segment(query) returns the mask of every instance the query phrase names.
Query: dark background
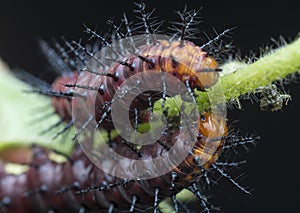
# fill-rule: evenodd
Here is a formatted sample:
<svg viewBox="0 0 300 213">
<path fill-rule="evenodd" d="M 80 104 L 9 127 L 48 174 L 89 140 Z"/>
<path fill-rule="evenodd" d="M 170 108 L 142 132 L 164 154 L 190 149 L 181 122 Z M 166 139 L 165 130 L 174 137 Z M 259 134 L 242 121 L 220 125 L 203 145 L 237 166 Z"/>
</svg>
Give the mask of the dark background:
<svg viewBox="0 0 300 213">
<path fill-rule="evenodd" d="M 298 210 L 300 184 L 298 150 L 300 146 L 298 121 L 300 113 L 300 84 L 292 83 L 284 87 L 292 96 L 292 100 L 282 111 L 274 113 L 268 112 L 261 112 L 257 104 L 253 104 L 248 100 L 242 102 L 243 110 L 231 110 L 228 116 L 230 120 L 240 120 L 235 126 L 244 133 L 254 133 L 262 138 L 256 148 L 252 148 L 250 153 L 242 153 L 248 162 L 241 170 L 246 176 L 240 183 L 253 189 L 253 195 L 249 197 L 234 189 L 231 184 L 225 181 L 220 181 L 213 193 L 215 203 L 223 208 L 222 212 L 294 212 Z M 45 60 L 39 51 L 36 40 L 40 38 L 47 40 L 64 36 L 68 39 L 79 39 L 83 34 L 83 22 L 92 27 L 96 25 L 99 32 L 106 32 L 108 27 L 105 23 L 107 19 L 114 17 L 117 22 L 125 11 L 131 17 L 135 16 L 132 12 L 133 5 L 132 1 L 64 1 L 59 2 L 51 1 L 1 1 L 0 5 L 0 57 L 13 66 L 18 66 L 46 80 L 54 78 L 47 72 L 48 68 Z M 232 36 L 235 46 L 241 50 L 243 56 L 251 50 L 259 53 L 259 48 L 264 45 L 271 44 L 270 37 L 278 38 L 280 34 L 293 40 L 299 31 L 299 12 L 300 4 L 298 0 L 282 1 L 278 2 L 269 0 L 265 1 L 260 0 L 244 1 L 229 0 L 225 1 L 194 1 L 154 0 L 148 3 L 149 8 L 157 8 L 156 12 L 161 20 L 174 20 L 174 10 L 181 10 L 186 3 L 191 9 L 203 7 L 201 14 L 203 21 L 199 27 L 210 34 L 213 27 L 219 32 L 228 27 L 237 27 Z"/>
</svg>

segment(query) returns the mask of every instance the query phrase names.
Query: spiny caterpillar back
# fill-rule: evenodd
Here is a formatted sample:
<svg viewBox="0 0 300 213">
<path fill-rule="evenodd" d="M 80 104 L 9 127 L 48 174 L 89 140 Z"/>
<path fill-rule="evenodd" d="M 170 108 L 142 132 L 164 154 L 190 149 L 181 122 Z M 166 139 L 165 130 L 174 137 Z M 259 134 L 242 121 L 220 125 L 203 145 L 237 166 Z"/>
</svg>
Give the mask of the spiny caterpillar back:
<svg viewBox="0 0 300 213">
<path fill-rule="evenodd" d="M 88 141 L 82 148 L 77 147 L 67 163 L 58 163 L 50 161 L 43 150 L 35 156 L 44 156 L 43 160 L 34 158 L 32 164 L 40 163 L 27 172 L 17 176 L 13 176 L 3 173 L 3 180 L 13 180 L 11 185 L 2 185 L 5 192 L 1 196 L 0 209 L 5 211 L 16 208 L 21 211 L 14 203 L 19 203 L 23 211 L 30 210 L 35 203 L 39 203 L 39 211 L 64 211 L 85 212 L 103 210 L 110 212 L 130 211 L 135 212 L 151 209 L 155 213 L 159 212 L 159 201 L 170 197 L 176 213 L 191 210 L 175 196 L 181 189 L 188 189 L 197 197 L 205 212 L 210 212 L 213 208 L 204 194 L 206 185 L 211 186 L 211 169 L 228 180 L 245 194 L 251 194 L 226 173 L 225 169 L 233 167 L 239 163 L 218 162 L 223 150 L 253 142 L 253 139 L 230 138 L 225 116 L 209 112 L 199 112 L 194 108 L 190 114 L 185 114 L 185 104 L 196 103 L 195 88 L 204 92 L 217 83 L 219 68 L 216 59 L 207 53 L 214 47 L 229 30 L 225 31 L 201 46 L 197 46 L 187 39 L 193 34 L 193 28 L 197 23 L 197 11 L 188 11 L 178 12 L 181 22 L 174 27 L 177 31 L 170 39 L 160 39 L 155 36 L 155 24 L 151 23 L 151 13 L 145 12 L 145 3 L 136 4 L 145 32 L 144 44 L 137 46 L 133 39 L 135 33 L 125 15 L 122 23 L 126 30 L 124 34 L 119 27 L 110 21 L 114 31 L 111 38 L 107 39 L 86 26 L 86 32 L 103 44 L 103 48 L 91 49 L 79 42 L 65 40 L 63 45 L 55 43 L 57 55 L 47 44 L 41 46 L 49 60 L 62 74 L 48 90 L 44 88 L 35 91 L 52 97 L 52 103 L 55 111 L 67 124 L 59 135 L 77 123 L 77 132 L 73 139 L 83 137 L 82 142 Z M 116 129 L 111 114 L 113 104 L 117 102 L 128 110 L 130 124 L 124 127 L 125 134 L 130 126 L 134 127 L 134 131 L 138 132 L 140 126 L 152 119 L 154 102 L 163 99 L 161 114 L 166 116 L 166 128 L 161 132 L 161 138 L 153 140 L 151 145 L 136 145 L 119 135 L 111 136 Z M 171 170 L 161 175 L 146 179 L 119 177 L 113 174 L 117 170 L 125 175 L 137 169 L 131 160 L 144 161 L 142 170 L 153 171 L 152 165 L 145 161 L 163 156 L 171 150 L 180 153 L 193 143 L 192 148 L 180 164 L 175 164 L 176 159 L 166 157 L 166 161 L 173 163 Z M 111 165 L 111 173 L 105 173 L 84 155 L 83 150 L 94 151 L 98 148 L 103 150 L 106 145 L 101 145 L 95 136 L 100 130 L 108 133 L 105 139 L 111 150 L 127 158 L 107 160 L 106 155 L 100 156 L 100 163 Z M 181 106 L 183 122 L 178 122 L 176 117 L 168 118 L 168 109 L 163 107 L 169 88 L 177 88 L 173 95 L 182 95 L 183 102 Z M 150 71 L 161 74 L 162 91 L 156 91 L 158 83 L 156 80 L 146 81 L 149 91 L 141 93 L 135 93 L 140 86 L 140 81 L 135 82 L 128 88 L 121 87 L 134 76 L 143 73 L 145 78 L 154 74 Z M 125 105 L 127 95 L 133 93 L 138 95 L 129 106 Z M 21 197 L 13 193 L 14 185 L 21 185 Z M 81 108 L 80 103 L 93 107 Z M 87 116 L 80 120 L 81 114 L 86 112 Z M 24 176 L 27 181 L 18 184 Z M 36 182 L 32 182 L 33 179 L 26 177 L 37 177 Z M 49 178 L 45 172 L 45 168 L 48 168 Z M 122 48 L 126 44 L 128 48 Z"/>
</svg>

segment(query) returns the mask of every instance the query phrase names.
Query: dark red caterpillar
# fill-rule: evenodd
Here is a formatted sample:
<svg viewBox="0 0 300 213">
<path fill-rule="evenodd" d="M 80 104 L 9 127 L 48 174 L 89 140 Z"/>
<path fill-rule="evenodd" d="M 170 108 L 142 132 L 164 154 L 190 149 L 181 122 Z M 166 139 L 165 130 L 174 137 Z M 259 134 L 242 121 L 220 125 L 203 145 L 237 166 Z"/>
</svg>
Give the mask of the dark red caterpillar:
<svg viewBox="0 0 300 213">
<path fill-rule="evenodd" d="M 146 72 L 150 70 L 162 71 L 175 76 L 187 85 L 188 88 L 192 90 L 195 88 L 202 90 L 210 87 L 216 83 L 218 78 L 218 67 L 217 63 L 212 57 L 208 57 L 206 52 L 201 51 L 201 49 L 190 42 L 185 41 L 181 42 L 175 41 L 171 42 L 165 41 L 156 41 L 156 44 L 147 45 L 140 47 L 134 55 L 130 54 L 123 57 L 121 62 L 117 63 L 113 63 L 109 70 L 94 72 L 84 72 L 80 79 L 75 80 L 76 74 L 72 77 L 66 77 L 60 78 L 53 83 L 53 90 L 66 95 L 70 89 L 69 87 L 76 87 L 85 89 L 99 90 L 95 100 L 95 96 L 86 96 L 86 103 L 91 103 L 95 102 L 95 113 L 91 112 L 91 114 L 95 114 L 95 118 L 101 128 L 114 129 L 109 117 L 111 101 L 116 92 L 122 84 L 129 78 L 141 72 Z M 164 97 L 160 92 L 150 91 L 138 97 L 131 105 L 130 113 L 136 109 L 142 111 L 152 106 L 155 101 Z M 55 110 L 65 121 L 70 122 L 72 117 L 71 102 L 63 100 L 66 97 L 53 97 L 53 105 Z M 155 83 L 149 82 L 149 88 L 155 89 Z M 135 118 L 133 112 L 131 115 L 132 119 Z M 151 103 L 149 103 L 149 97 L 151 97 Z"/>
<path fill-rule="evenodd" d="M 48 159 L 44 152 L 41 152 L 42 160 L 35 158 L 32 163 L 37 164 L 37 168 L 30 168 L 30 172 L 17 176 L 4 175 L 4 179 L 11 179 L 14 184 L 3 186 L 4 192 L 2 198 L 3 211 L 18 210 L 18 203 L 29 211 L 67 210 L 80 212 L 106 209 L 110 212 L 117 211 L 127 211 L 131 212 L 153 207 L 154 212 L 158 212 L 158 201 L 170 196 L 176 212 L 179 212 L 180 204 L 176 197 L 176 193 L 186 187 L 197 196 L 206 212 L 211 210 L 202 192 L 202 186 L 198 184 L 201 178 L 208 182 L 207 171 L 211 168 L 215 170 L 230 181 L 245 193 L 250 193 L 238 184 L 222 169 L 218 167 L 217 161 L 227 135 L 227 126 L 223 117 L 216 118 L 214 114 L 204 113 L 197 129 L 191 132 L 199 133 L 199 137 L 195 139 L 196 143 L 189 156 L 179 165 L 174 167 L 171 172 L 153 179 L 140 181 L 117 178 L 100 170 L 85 157 L 80 150 L 71 157 L 71 161 L 63 164 L 59 164 Z M 180 23 L 180 35 L 178 41 L 173 38 L 169 40 L 157 39 L 151 36 L 154 32 L 149 21 L 149 14 L 145 12 L 145 4 L 138 4 L 139 12 L 142 17 L 149 43 L 138 47 L 134 43 L 129 42 L 131 50 L 128 54 L 123 51 L 117 52 L 109 42 L 87 27 L 87 32 L 101 41 L 111 53 L 105 59 L 105 52 L 99 56 L 77 42 L 64 41 L 70 51 L 66 51 L 57 44 L 57 48 L 68 63 L 67 71 L 78 70 L 81 74 L 77 79 L 77 72 L 68 76 L 64 70 L 64 75 L 53 83 L 51 90 L 42 89 L 37 92 L 52 96 L 52 103 L 57 114 L 68 123 L 65 129 L 70 127 L 78 118 L 72 114 L 72 107 L 80 107 L 76 103 L 69 101 L 76 98 L 84 100 L 87 104 L 95 102 L 95 111 L 90 111 L 90 119 L 86 119 L 81 125 L 82 129 L 92 120 L 96 120 L 98 127 L 113 130 L 110 115 L 110 107 L 113 97 L 119 86 L 131 76 L 151 70 L 160 71 L 173 75 L 187 86 L 190 97 L 194 99 L 193 89 L 204 90 L 217 82 L 219 69 L 216 60 L 202 50 L 221 38 L 222 34 L 200 47 L 185 39 L 197 13 L 186 11 L 179 13 L 182 23 Z M 130 159 L 143 159 L 154 158 L 161 155 L 179 140 L 188 143 L 191 136 L 189 130 L 184 130 L 183 138 L 178 138 L 179 130 L 168 128 L 160 140 L 152 145 L 142 146 L 138 149 L 129 146 L 130 142 L 119 137 L 109 140 L 111 148 L 116 152 Z M 138 122 L 144 111 L 153 106 L 154 101 L 165 98 L 166 93 L 151 91 L 138 96 L 129 109 L 129 116 L 132 122 Z M 12 189 L 16 186 L 14 181 L 19 181 L 24 177 L 37 178 L 37 182 L 32 184 L 26 181 L 21 184 L 21 193 L 26 197 L 13 194 Z M 115 25 L 111 23 L 116 30 L 114 35 L 120 38 L 132 35 L 126 16 L 124 22 L 127 31 L 124 35 Z M 113 162 L 121 171 L 128 172 L 132 165 L 125 162 Z M 79 93 L 77 89 L 97 92 L 96 100 L 83 92 Z M 55 54 L 48 54 L 53 50 L 46 47 L 46 55 L 56 58 Z M 185 149 L 185 143 L 179 143 L 181 149 Z M 71 52 L 75 56 L 73 59 L 66 54 Z M 38 203 L 39 209 L 33 207 L 34 203 Z M 45 168 L 49 168 L 49 173 L 45 173 Z M 88 64 L 91 59 L 94 64 Z M 120 95 L 118 99 L 125 100 Z M 109 67 L 105 64 L 109 60 Z M 112 38 L 112 43 L 116 42 Z M 227 166 L 225 162 L 222 166 Z"/>
<path fill-rule="evenodd" d="M 208 48 L 209 51 L 213 44 L 219 40 L 228 30 L 224 32 L 200 47 L 189 41 L 184 40 L 193 32 L 191 26 L 197 24 L 197 12 L 184 10 L 182 13 L 178 13 L 182 22 L 173 27 L 179 30 L 180 35 L 177 41 L 174 36 L 168 40 L 159 39 L 154 35 L 155 31 L 150 23 L 150 13 L 145 12 L 145 4 L 138 4 L 138 12 L 141 16 L 146 29 L 145 31 L 146 35 L 144 39 L 147 44 L 137 47 L 133 35 L 129 22 L 124 15 L 123 24 L 126 31 L 125 33 L 111 21 L 109 22 L 113 27 L 115 31 L 111 43 L 103 37 L 92 30 L 86 27 L 86 32 L 100 41 L 105 46 L 104 51 L 96 54 L 95 50 L 91 50 L 74 41 L 72 42 L 65 41 L 67 50 L 57 43 L 56 48 L 69 64 L 69 69 L 84 70 L 80 75 L 80 79 L 76 80 L 72 77 L 60 78 L 52 84 L 53 106 L 63 120 L 67 122 L 73 122 L 77 119 L 71 115 L 71 101 L 61 100 L 65 98 L 70 99 L 72 95 L 85 98 L 86 104 L 95 103 L 95 112 L 89 112 L 93 118 L 85 120 L 88 123 L 95 118 L 98 126 L 109 130 L 114 129 L 110 116 L 111 105 L 115 93 L 125 81 L 136 74 L 153 70 L 160 72 L 165 72 L 176 77 L 185 84 L 189 91 L 191 98 L 194 99 L 193 89 L 204 90 L 212 86 L 217 82 L 219 69 L 216 60 L 208 55 L 203 49 Z M 161 92 L 150 91 L 146 93 L 138 96 L 131 105 L 129 111 L 130 120 L 135 123 L 140 113 L 144 110 L 152 107 L 155 101 L 164 97 L 167 95 Z M 84 89 L 87 92 L 93 90 L 98 92 L 96 97 L 85 96 Z M 44 45 L 42 46 L 46 56 L 54 50 Z M 151 85 L 149 81 L 149 87 L 155 88 L 155 84 Z M 75 59 L 73 59 L 67 54 L 73 54 Z M 125 45 L 129 46 L 127 50 L 122 47 Z M 115 39 L 121 40 L 121 44 Z M 58 67 L 55 63 L 53 67 Z M 74 87 L 78 89 L 69 89 Z M 77 61 L 78 66 L 75 65 Z M 139 112 L 137 116 L 136 111 Z"/>
<path fill-rule="evenodd" d="M 49 150 L 37 147 L 34 147 L 33 159 L 27 172 L 19 175 L 10 175 L 1 173 L 0 186 L 1 190 L 0 197 L 1 202 L 0 206 L 1 212 L 79 212 L 99 212 L 99 209 L 108 209 L 109 212 L 118 212 L 128 210 L 131 212 L 150 207 L 154 207 L 154 212 L 158 212 L 158 201 L 170 196 L 174 202 L 176 211 L 178 212 L 178 204 L 175 196 L 177 192 L 184 188 L 188 188 L 195 193 L 201 201 L 204 208 L 209 211 L 209 207 L 204 198 L 201 194 L 196 183 L 211 165 L 217 168 L 215 163 L 217 160 L 224 143 L 224 136 L 226 137 L 228 133 L 227 126 L 224 118 L 207 113 L 203 113 L 197 129 L 192 130 L 200 132 L 195 145 L 191 153 L 179 166 L 175 167 L 171 172 L 159 177 L 147 180 L 135 181 L 117 178 L 105 173 L 96 167 L 86 158 L 81 149 L 77 149 L 66 163 L 59 164 L 49 159 Z M 142 146 L 143 158 L 139 157 L 122 142 L 123 139 L 119 137 L 113 141 L 113 148 L 116 152 L 121 153 L 128 158 L 141 159 L 154 158 L 162 154 L 166 151 L 166 147 L 172 147 L 177 140 L 183 140 L 178 137 L 179 130 L 174 130 L 164 137 L 158 142 L 150 146 Z M 125 172 L 131 167 L 123 167 L 127 163 L 114 162 Z M 184 149 L 185 144 L 179 143 L 178 150 Z"/>
</svg>

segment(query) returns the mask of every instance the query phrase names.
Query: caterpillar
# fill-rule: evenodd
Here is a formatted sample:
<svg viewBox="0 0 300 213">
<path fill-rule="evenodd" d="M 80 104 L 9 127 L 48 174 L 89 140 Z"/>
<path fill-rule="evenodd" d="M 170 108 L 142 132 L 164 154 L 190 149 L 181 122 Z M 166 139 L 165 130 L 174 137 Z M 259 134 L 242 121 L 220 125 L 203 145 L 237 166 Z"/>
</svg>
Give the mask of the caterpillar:
<svg viewBox="0 0 300 213">
<path fill-rule="evenodd" d="M 109 69 L 102 72 L 103 73 L 87 70 L 76 82 L 76 84 L 68 82 L 68 78 L 61 78 L 54 82 L 53 86 L 53 90 L 63 93 L 62 97 L 53 97 L 53 105 L 59 115 L 69 122 L 71 119 L 71 102 L 66 102 L 62 100 L 68 95 L 68 87 L 75 87 L 86 89 L 93 89 L 98 91 L 96 97 L 95 118 L 101 128 L 113 129 L 113 125 L 108 121 L 112 120 L 107 115 L 111 109 L 110 107 L 111 101 L 116 92 L 125 81 L 138 73 L 154 70 L 158 72 L 166 72 L 180 79 L 191 90 L 196 89 L 203 90 L 212 86 L 217 82 L 219 68 L 216 61 L 205 52 L 201 51 L 199 47 L 190 42 L 184 41 L 180 42 L 176 41 L 169 42 L 164 40 L 161 41 L 157 40 L 156 43 L 140 47 L 135 54 L 124 55 L 121 62 L 113 63 Z M 162 98 L 163 94 L 156 92 L 149 92 L 141 95 L 134 100 L 130 107 L 129 112 L 133 112 L 137 108 L 142 111 L 152 106 L 155 101 Z M 89 96 L 85 99 L 87 103 L 92 103 L 94 96 Z M 155 81 L 151 86 L 149 81 L 148 88 L 155 88 Z M 145 101 L 151 98 L 151 102 Z M 133 113 L 130 117 L 136 117 Z M 63 83 L 67 87 L 62 87 Z"/>
<path fill-rule="evenodd" d="M 74 138 L 77 138 L 82 132 L 91 130 L 91 124 L 95 119 L 96 123 L 95 128 L 111 130 L 118 129 L 123 131 L 122 136 L 127 135 L 131 138 L 132 133 L 137 131 L 139 123 L 143 123 L 143 119 L 140 118 L 144 111 L 152 107 L 154 102 L 159 99 L 165 99 L 167 95 L 167 90 L 178 94 L 182 94 L 182 88 L 187 88 L 191 101 L 196 102 L 193 92 L 194 88 L 202 91 L 212 86 L 217 82 L 219 69 L 216 60 L 190 41 L 184 40 L 187 29 L 193 25 L 193 21 L 197 13 L 191 13 L 185 9 L 180 15 L 181 19 L 186 23 L 182 25 L 182 31 L 179 40 L 162 40 L 158 39 L 149 23 L 149 15 L 145 11 L 145 3 L 137 4 L 139 13 L 141 14 L 146 30 L 146 39 L 136 37 L 124 38 L 124 33 L 116 29 L 116 35 L 120 37 L 124 41 L 114 41 L 113 39 L 111 44 L 101 36 L 94 31 L 86 27 L 86 32 L 99 40 L 107 46 L 101 49 L 98 54 L 94 54 L 88 50 L 79 43 L 74 41 L 72 43 L 65 41 L 66 44 L 78 59 L 86 64 L 78 78 L 75 84 L 65 83 L 68 79 L 61 78 L 54 82 L 53 87 L 59 90 L 52 92 L 55 111 L 65 120 L 70 123 L 76 121 L 75 125 L 77 132 Z M 111 114 L 113 106 L 118 105 L 118 114 L 113 121 Z M 69 98 L 69 94 L 73 94 L 72 107 L 70 101 L 60 100 L 66 97 Z M 129 122 L 125 123 L 126 117 L 122 117 L 125 113 L 129 113 Z M 169 76 L 174 76 L 184 84 L 179 84 Z M 131 35 L 127 24 L 127 20 L 124 16 L 124 21 L 126 25 L 127 33 Z M 131 77 L 139 76 L 139 74 L 143 74 L 139 79 L 133 81 Z M 142 89 L 141 82 L 146 84 L 147 88 L 139 93 Z M 92 57 L 87 63 L 84 59 L 86 55 Z M 132 85 L 121 87 L 127 82 L 133 82 Z M 135 146 L 128 144 L 129 147 L 137 152 Z M 128 95 L 134 96 L 132 101 L 128 101 Z M 130 126 L 135 126 L 135 130 L 131 132 Z M 80 54 L 75 50 L 79 50 L 85 54 Z M 117 28 L 115 24 L 111 23 L 115 29 Z M 139 41 L 143 45 L 136 45 Z M 61 87 L 64 82 L 65 88 Z M 124 107 L 126 112 L 121 111 Z M 121 92 L 115 96 L 117 91 Z M 122 124 L 117 126 L 116 122 Z M 75 90 L 68 87 L 75 87 Z M 89 151 L 91 147 L 85 149 Z M 126 44 L 129 46 L 125 49 Z M 158 85 L 162 85 L 161 89 Z"/>
<path fill-rule="evenodd" d="M 98 209 L 106 209 L 110 212 L 130 210 L 132 212 L 141 208 L 154 207 L 154 212 L 158 212 L 158 200 L 170 196 L 176 205 L 175 194 L 185 187 L 192 187 L 192 190 L 200 199 L 205 208 L 209 211 L 204 199 L 198 190 L 196 182 L 210 166 L 216 162 L 224 144 L 224 136 L 227 136 L 228 131 L 225 119 L 222 117 L 215 116 L 210 113 L 203 113 L 199 122 L 197 129 L 193 130 L 199 132 L 196 142 L 191 154 L 178 166 L 175 166 L 172 171 L 162 176 L 147 180 L 136 181 L 117 178 L 111 175 L 104 173 L 89 161 L 80 148 L 75 151 L 67 162 L 60 164 L 49 159 L 49 150 L 37 146 L 33 147 L 33 159 L 27 172 L 19 175 L 15 175 L 1 174 L 0 188 L 1 186 L 0 200 L 2 200 L 1 207 L 2 212 L 47 212 L 51 211 L 58 212 L 71 211 L 92 212 Z M 158 155 L 163 155 L 166 146 L 171 146 L 175 144 L 176 140 L 183 140 L 189 137 L 185 135 L 182 139 L 178 137 L 179 131 L 175 130 L 162 138 L 160 143 L 157 142 L 149 147 L 143 146 L 143 155 L 142 159 L 154 158 Z M 117 152 L 123 153 L 127 158 L 140 158 L 126 146 L 122 142 L 123 138 L 119 137 L 114 140 L 113 149 Z M 125 166 L 127 164 L 118 164 L 124 172 L 130 169 L 131 165 Z M 177 150 L 181 150 L 185 145 L 184 143 L 177 143 L 179 147 Z M 216 151 L 208 148 L 204 149 L 206 143 L 210 148 L 217 147 Z M 206 162 L 201 166 L 201 161 Z M 209 150 L 213 150 L 212 154 Z M 161 145 L 163 141 L 164 146 Z"/>
<path fill-rule="evenodd" d="M 193 31 L 193 26 L 198 24 L 197 17 L 197 11 L 189 11 L 185 8 L 183 12 L 178 12 L 180 19 L 183 22 L 173 26 L 177 31 L 174 37 L 160 39 L 159 36 L 155 35 L 156 29 L 154 29 L 155 23 L 150 24 L 152 17 L 145 10 L 145 3 L 137 4 L 139 13 L 145 26 L 146 38 L 134 37 L 133 31 L 125 14 L 121 24 L 125 27 L 125 32 L 121 32 L 121 26 L 116 26 L 115 22 L 109 21 L 115 31 L 111 42 L 96 32 L 85 26 L 87 34 L 99 40 L 96 46 L 102 43 L 105 47 L 100 50 L 99 46 L 93 49 L 85 47 L 79 42 L 69 42 L 65 40 L 66 50 L 58 43 L 55 45 L 64 61 L 63 61 L 44 43 L 41 44 L 43 51 L 55 69 L 82 71 L 75 83 L 75 77 L 71 83 L 61 77 L 52 84 L 52 93 L 48 88 L 46 93 L 44 90 L 38 92 L 52 95 L 53 105 L 56 111 L 64 121 L 73 123 L 76 118 L 72 117 L 71 112 L 71 102 L 61 100 L 65 98 L 70 99 L 75 96 L 84 96 L 86 102 L 87 103 L 95 102 L 95 112 L 89 112 L 93 116 L 94 114 L 98 127 L 104 128 L 109 130 L 114 129 L 111 121 L 110 114 L 113 97 L 117 90 L 120 90 L 120 85 L 134 75 L 152 70 L 159 72 L 164 72 L 174 76 L 184 83 L 189 91 L 190 95 L 194 100 L 194 95 L 192 91 L 196 89 L 203 91 L 216 83 L 218 79 L 218 72 L 221 71 L 215 58 L 208 55 L 203 49 L 210 50 L 219 40 L 231 30 L 228 29 L 200 47 L 191 42 L 186 40 Z M 144 110 L 152 107 L 155 101 L 162 98 L 165 99 L 165 92 L 149 92 L 144 94 L 140 94 L 131 104 L 129 111 L 129 116 L 132 123 L 138 122 L 137 110 L 139 115 Z M 96 97 L 85 96 L 85 92 L 91 90 L 97 91 Z M 215 49 L 214 53 L 222 52 L 221 47 Z M 66 61 L 70 67 L 62 66 Z M 148 88 L 155 88 L 155 83 Z M 179 39 L 174 39 L 180 33 Z M 74 54 L 74 59 L 69 55 Z M 93 119 L 87 119 L 86 122 L 88 122 Z M 114 40 L 116 36 L 119 40 Z M 99 49 L 99 53 L 95 52 Z"/>
<path fill-rule="evenodd" d="M 125 178 L 127 173 L 131 174 L 135 165 L 128 160 L 107 160 L 106 155 L 100 155 L 99 161 L 112 165 L 110 173 L 106 173 L 95 166 L 83 153 L 81 149 L 77 149 L 68 162 L 62 164 L 49 160 L 46 153 L 38 151 L 28 172 L 17 176 L 4 174 L 1 180 L 1 186 L 3 193 L 1 205 L 2 211 L 35 211 L 39 212 L 67 210 L 81 212 L 105 209 L 109 212 L 120 211 L 128 211 L 133 212 L 142 209 L 153 208 L 153 212 L 158 212 L 158 201 L 170 196 L 176 212 L 181 211 L 179 202 L 176 198 L 176 193 L 185 188 L 193 192 L 206 212 L 210 212 L 210 207 L 199 183 L 201 178 L 209 183 L 207 173 L 211 168 L 229 180 L 244 193 L 250 193 L 231 178 L 223 169 L 219 167 L 217 161 L 222 149 L 230 147 L 224 145 L 225 140 L 229 140 L 225 118 L 208 112 L 201 115 L 196 129 L 191 127 L 183 130 L 178 127 L 174 121 L 167 121 L 167 127 L 162 137 L 153 144 L 136 147 L 120 136 L 107 139 L 112 150 L 128 159 L 139 160 L 147 160 L 161 156 L 171 149 L 180 153 L 189 147 L 191 141 L 195 142 L 188 155 L 180 164 L 176 164 L 171 158 L 167 158 L 172 166 L 169 172 L 151 179 L 143 180 Z M 62 120 L 68 123 L 64 130 L 79 122 L 77 137 L 83 130 L 87 130 L 91 121 L 97 120 L 92 134 L 98 133 L 95 129 L 115 130 L 110 116 L 111 106 L 115 100 L 114 96 L 118 91 L 125 92 L 121 85 L 132 77 L 141 73 L 152 75 L 150 71 L 157 73 L 163 73 L 174 76 L 186 86 L 189 95 L 188 102 L 195 102 L 194 88 L 203 91 L 217 83 L 219 69 L 217 61 L 203 50 L 210 47 L 229 31 L 227 30 L 200 47 L 187 40 L 197 15 L 196 11 L 184 11 L 178 13 L 181 20 L 178 41 L 173 37 L 168 40 L 155 38 L 153 24 L 150 24 L 150 13 L 145 12 L 145 3 L 137 4 L 145 29 L 145 44 L 138 46 L 132 40 L 132 32 L 125 15 L 123 21 L 127 31 L 123 34 L 114 23 L 110 22 L 115 30 L 114 34 L 119 40 L 112 39 L 111 43 L 103 37 L 86 26 L 87 33 L 100 40 L 106 47 L 98 54 L 81 45 L 81 42 L 64 42 L 69 51 L 65 51 L 57 42 L 56 46 L 61 56 L 66 58 L 62 61 L 51 49 L 44 45 L 44 51 L 50 59 L 59 59 L 50 61 L 64 74 L 54 82 L 51 89 L 41 88 L 33 91 L 52 96 L 52 104 L 56 112 Z M 138 124 L 143 123 L 152 115 L 146 112 L 159 99 L 165 99 L 167 95 L 166 90 L 162 92 L 151 91 L 156 86 L 155 81 L 148 84 L 150 91 L 138 94 L 134 100 L 128 108 L 130 122 L 136 124 L 135 128 L 138 129 Z M 80 116 L 73 111 L 82 112 L 80 101 L 93 107 L 87 109 L 88 117 L 79 123 Z M 15 184 L 21 184 L 20 196 L 13 192 Z M 82 141 L 97 142 L 97 138 L 84 136 Z M 117 167 L 124 174 L 124 178 L 113 175 Z M 237 141 L 237 145 L 254 142 L 252 138 L 245 141 Z M 117 98 L 122 102 L 126 102 L 126 97 L 118 94 Z M 133 87 L 129 88 L 129 93 L 140 85 L 136 82 Z M 31 177 L 37 177 L 37 183 L 30 183 Z M 121 46 L 125 44 L 129 45 L 127 53 Z M 151 171 L 150 165 L 145 164 L 144 169 Z M 220 163 L 222 167 L 232 165 L 228 163 Z M 162 81 L 163 85 L 170 77 L 165 77 Z M 182 94 L 180 86 L 176 94 Z M 84 150 L 94 148 L 82 146 Z M 51 173 L 53 179 L 46 178 Z M 70 52 L 76 57 L 67 56 Z M 45 174 L 45 168 L 50 170 Z M 13 182 L 6 185 L 6 181 Z M 20 205 L 26 208 L 19 209 Z M 123 42 L 117 43 L 122 38 Z"/>
<path fill-rule="evenodd" d="M 205 184 L 210 184 L 209 169 L 212 168 L 231 181 L 237 187 L 244 192 L 250 193 L 233 180 L 225 171 L 225 167 L 234 167 L 240 163 L 222 162 L 217 162 L 222 151 L 254 142 L 254 138 L 227 138 L 228 128 L 224 118 L 210 113 L 202 113 L 197 129 L 199 134 L 191 154 L 179 165 L 174 167 L 172 171 L 162 176 L 147 180 L 131 180 L 118 178 L 112 175 L 105 173 L 91 162 L 78 146 L 65 163 L 58 163 L 50 158 L 51 150 L 33 145 L 32 161 L 28 164 L 29 168 L 27 172 L 17 175 L 7 174 L 3 168 L 0 174 L 0 208 L 1 212 L 97 212 L 101 210 L 111 212 L 141 212 L 146 209 L 152 209 L 153 213 L 159 211 L 158 202 L 167 197 L 171 197 L 177 212 L 183 211 L 175 195 L 179 191 L 185 187 L 192 191 L 199 199 L 205 211 L 210 212 L 210 205 L 202 191 L 204 187 L 199 180 L 204 180 Z M 163 155 L 168 147 L 176 144 L 176 140 L 180 141 L 177 151 L 187 145 L 181 141 L 189 137 L 183 134 L 183 138 L 178 137 L 178 129 L 170 132 L 158 141 L 152 145 L 142 147 L 143 158 L 139 156 L 124 144 L 121 137 L 116 138 L 111 148 L 129 158 L 141 159 L 154 158 L 158 155 Z M 123 171 L 131 170 L 131 165 L 118 164 Z M 207 147 L 217 147 L 217 149 L 208 149 Z M 206 162 L 201 165 L 201 161 Z M 4 164 L 0 164 L 2 169 Z"/>
</svg>

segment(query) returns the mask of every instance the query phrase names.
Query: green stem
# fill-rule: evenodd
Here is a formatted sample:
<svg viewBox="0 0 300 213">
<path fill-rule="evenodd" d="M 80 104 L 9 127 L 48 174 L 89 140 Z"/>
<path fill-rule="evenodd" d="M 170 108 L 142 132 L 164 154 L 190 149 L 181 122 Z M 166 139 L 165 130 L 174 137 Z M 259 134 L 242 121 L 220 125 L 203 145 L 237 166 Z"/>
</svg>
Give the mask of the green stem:
<svg viewBox="0 0 300 213">
<path fill-rule="evenodd" d="M 222 103 L 224 100 L 228 102 L 235 101 L 239 102 L 239 98 L 244 95 L 254 92 L 257 88 L 266 86 L 277 80 L 281 80 L 290 74 L 295 73 L 300 71 L 300 37 L 297 40 L 274 51 L 272 53 L 262 57 L 254 63 L 248 65 L 241 62 L 233 61 L 228 63 L 223 66 L 224 75 L 220 77 L 218 85 L 221 88 L 224 98 L 218 98 L 221 96 L 210 94 L 209 97 L 207 92 L 196 92 L 197 96 L 197 103 L 200 111 L 210 108 L 210 103 Z M 166 106 L 172 110 L 175 106 L 173 101 L 168 101 Z M 159 102 L 155 107 L 156 110 L 161 110 Z M 214 93 L 213 89 L 208 91 Z M 221 92 L 219 88 L 217 92 Z M 231 68 L 236 67 L 238 68 Z"/>
<path fill-rule="evenodd" d="M 227 100 L 231 100 L 239 98 L 241 95 L 246 94 L 252 92 L 259 87 L 265 86 L 270 84 L 276 80 L 280 80 L 284 78 L 288 75 L 300 71 L 300 37 L 299 39 L 288 45 L 280 48 L 272 54 L 263 57 L 254 63 L 249 65 L 230 74 L 226 75 L 221 78 L 222 86 Z"/>
</svg>

